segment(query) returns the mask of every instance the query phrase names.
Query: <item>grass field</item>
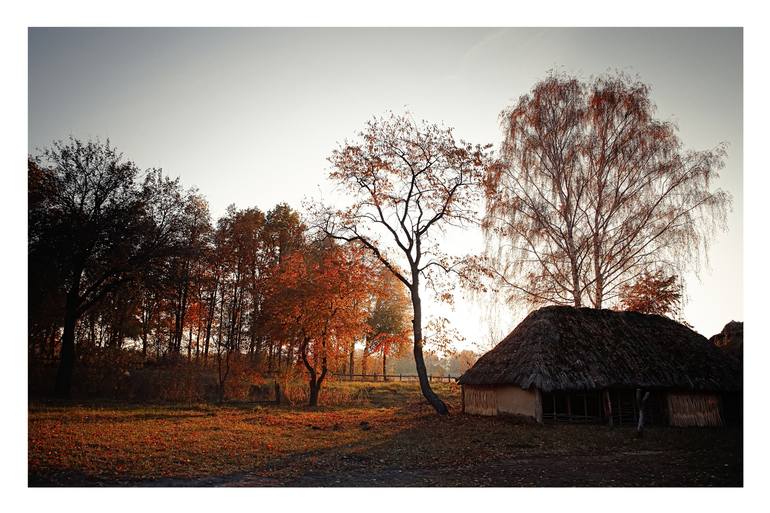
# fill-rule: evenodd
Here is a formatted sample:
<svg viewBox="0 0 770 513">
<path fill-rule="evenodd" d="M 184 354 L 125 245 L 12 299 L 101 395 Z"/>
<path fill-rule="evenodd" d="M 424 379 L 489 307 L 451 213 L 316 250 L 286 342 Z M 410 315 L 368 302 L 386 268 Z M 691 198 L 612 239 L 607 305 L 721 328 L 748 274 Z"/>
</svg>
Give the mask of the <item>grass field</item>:
<svg viewBox="0 0 770 513">
<path fill-rule="evenodd" d="M 643 439 L 634 438 L 632 429 L 571 425 L 543 426 L 517 423 L 513 419 L 477 417 L 459 414 L 459 387 L 447 384 L 434 386 L 449 402 L 453 415 L 438 418 L 422 400 L 415 383 L 340 384 L 330 384 L 326 394 L 329 399 L 344 397 L 348 403 L 311 410 L 297 406 L 257 406 L 253 404 L 162 406 L 103 404 L 32 403 L 29 407 L 29 485 L 38 486 L 418 486 L 738 486 L 742 484 L 741 434 L 739 429 L 679 429 L 658 427 L 648 429 Z"/>
</svg>

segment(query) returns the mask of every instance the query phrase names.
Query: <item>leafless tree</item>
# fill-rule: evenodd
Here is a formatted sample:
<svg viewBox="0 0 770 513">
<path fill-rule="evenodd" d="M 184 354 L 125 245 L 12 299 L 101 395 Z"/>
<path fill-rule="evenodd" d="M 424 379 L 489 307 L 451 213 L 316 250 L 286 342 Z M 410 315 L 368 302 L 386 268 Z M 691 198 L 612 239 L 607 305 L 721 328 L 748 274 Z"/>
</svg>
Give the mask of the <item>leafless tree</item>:
<svg viewBox="0 0 770 513">
<path fill-rule="evenodd" d="M 487 245 L 486 257 L 494 274 L 513 291 L 513 296 L 535 304 L 553 303 L 580 306 L 588 303 L 597 309 L 616 299 L 621 286 L 649 268 L 682 268 L 689 264 L 697 264 L 715 229 L 722 227 L 731 201 L 728 192 L 710 189 L 726 154 L 724 145 L 705 151 L 685 150 L 672 123 L 657 120 L 647 85 L 620 74 L 605 76 L 586 84 L 575 78 L 552 74 L 501 115 L 505 138 L 502 151 L 506 165 L 490 167 L 486 177 L 487 208 L 484 223 Z"/>
</svg>

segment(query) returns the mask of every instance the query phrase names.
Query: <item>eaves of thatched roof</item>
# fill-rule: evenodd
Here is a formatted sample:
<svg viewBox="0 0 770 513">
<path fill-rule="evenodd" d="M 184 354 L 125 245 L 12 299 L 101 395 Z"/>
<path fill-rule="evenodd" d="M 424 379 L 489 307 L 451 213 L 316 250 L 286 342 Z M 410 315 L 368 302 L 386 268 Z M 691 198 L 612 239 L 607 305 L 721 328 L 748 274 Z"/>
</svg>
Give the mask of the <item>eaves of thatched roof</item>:
<svg viewBox="0 0 770 513">
<path fill-rule="evenodd" d="M 741 389 L 741 376 L 732 359 L 727 358 L 704 337 L 683 325 L 665 317 L 637 313 L 551 305 L 532 312 L 498 345 L 479 359 L 458 381 L 465 385 L 493 385 L 512 384 L 527 389 L 534 386 L 544 391 L 561 390 L 586 390 L 616 387 L 713 391 L 728 391 Z"/>
</svg>

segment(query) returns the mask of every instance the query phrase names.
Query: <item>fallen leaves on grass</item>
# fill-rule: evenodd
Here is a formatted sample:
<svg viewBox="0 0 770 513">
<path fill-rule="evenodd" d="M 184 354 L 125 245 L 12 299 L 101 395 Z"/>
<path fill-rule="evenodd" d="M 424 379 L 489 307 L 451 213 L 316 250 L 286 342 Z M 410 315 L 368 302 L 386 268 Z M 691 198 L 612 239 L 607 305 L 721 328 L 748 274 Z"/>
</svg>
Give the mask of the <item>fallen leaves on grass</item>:
<svg viewBox="0 0 770 513">
<path fill-rule="evenodd" d="M 650 428 L 643 439 L 634 438 L 630 429 L 570 425 L 546 426 L 519 424 L 509 419 L 456 415 L 438 417 L 419 398 L 419 390 L 387 384 L 389 392 L 369 393 L 370 397 L 385 396 L 388 402 L 314 410 L 300 408 L 231 406 L 173 407 L 31 405 L 29 412 L 29 484 L 175 484 L 221 485 L 402 486 L 573 485 L 580 484 L 607 485 L 737 484 L 741 480 L 738 430 Z M 402 393 L 400 406 L 392 406 L 393 393 Z M 444 395 L 457 400 L 457 391 L 449 389 Z"/>
</svg>

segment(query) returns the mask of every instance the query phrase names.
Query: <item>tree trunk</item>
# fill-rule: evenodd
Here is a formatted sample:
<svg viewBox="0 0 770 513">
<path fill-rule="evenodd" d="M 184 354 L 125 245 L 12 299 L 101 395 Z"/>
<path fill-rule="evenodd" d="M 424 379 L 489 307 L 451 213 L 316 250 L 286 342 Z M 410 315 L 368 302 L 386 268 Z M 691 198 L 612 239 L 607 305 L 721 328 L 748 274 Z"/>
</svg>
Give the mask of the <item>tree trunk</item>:
<svg viewBox="0 0 770 513">
<path fill-rule="evenodd" d="M 448 409 L 446 405 L 431 389 L 427 374 L 422 348 L 421 300 L 419 294 L 419 279 L 418 272 L 415 268 L 412 273 L 413 279 L 411 290 L 410 289 L 413 308 L 413 328 L 414 346 L 413 350 L 416 368 L 422 393 L 425 398 L 434 408 L 438 414 L 443 415 L 448 414 Z"/>
<path fill-rule="evenodd" d="M 197 325 L 196 334 L 195 350 L 195 354 L 196 362 L 199 358 L 200 354 L 200 341 L 201 329 L 201 325 L 200 320 Z"/>
<path fill-rule="evenodd" d="M 61 343 L 60 362 L 57 373 L 54 393 L 56 397 L 63 398 L 69 398 L 71 393 L 72 379 L 74 370 L 75 358 L 75 330 L 78 318 L 78 310 L 80 299 L 79 289 L 82 274 L 82 270 L 76 270 L 73 274 L 73 282 L 66 298 L 65 307 L 65 314 L 62 338 Z"/>
<path fill-rule="evenodd" d="M 382 366 L 383 376 L 383 381 L 387 381 L 386 364 L 386 352 L 383 346 Z"/>
<path fill-rule="evenodd" d="M 185 270 L 185 275 L 178 296 L 178 304 L 176 304 L 174 334 L 172 344 L 174 353 L 176 354 L 180 353 L 184 330 L 184 326 L 187 308 L 189 285 L 189 271 Z"/>
<path fill-rule="evenodd" d="M 353 379 L 354 371 L 354 358 L 355 346 L 355 342 L 351 343 L 349 358 L 349 377 L 351 381 Z"/>
<path fill-rule="evenodd" d="M 605 415 L 608 419 L 608 423 L 609 427 L 613 427 L 614 425 L 611 400 L 610 393 L 609 389 L 605 389 L 603 392 L 603 396 L 604 410 Z"/>
<path fill-rule="evenodd" d="M 315 407 L 318 405 L 318 401 L 321 385 L 326 373 L 326 366 L 324 366 L 320 376 L 318 376 L 315 367 L 309 360 L 307 356 L 307 347 L 310 339 L 306 338 L 301 342 L 300 351 L 300 355 L 303 363 L 308 371 L 309 377 L 309 407 Z"/>
<path fill-rule="evenodd" d="M 571 282 L 573 299 L 575 307 L 582 307 L 582 296 L 580 286 L 580 279 L 576 256 L 574 245 L 574 238 L 572 225 L 568 223 L 567 232 L 566 251 L 570 262 L 572 283 Z"/>
<path fill-rule="evenodd" d="M 310 386 L 309 407 L 317 407 L 318 403 L 319 390 L 320 388 L 316 382 L 314 376 L 310 381 Z"/>
<path fill-rule="evenodd" d="M 188 363 L 191 359 L 192 349 L 192 337 L 193 327 L 191 323 L 189 326 L 188 333 L 188 338 L 187 355 Z"/>
<path fill-rule="evenodd" d="M 644 393 L 642 397 L 642 390 L 637 388 L 636 393 L 636 397 L 638 409 L 637 437 L 643 437 L 644 421 L 644 406 L 649 396 L 649 391 Z"/>
<path fill-rule="evenodd" d="M 229 347 L 225 349 L 226 353 L 225 362 L 225 370 L 223 375 L 222 370 L 222 362 L 221 353 L 222 352 L 218 352 L 218 367 L 219 389 L 219 404 L 223 403 L 225 399 L 225 390 L 226 382 L 230 369 L 230 360 L 231 352 Z M 221 345 L 219 350 L 221 351 Z"/>
<path fill-rule="evenodd" d="M 67 307 L 61 343 L 60 362 L 57 373 L 54 395 L 60 398 L 68 398 L 70 397 L 75 358 L 75 326 L 77 321 L 75 313 L 70 311 L 69 307 Z"/>
<path fill-rule="evenodd" d="M 604 288 L 604 276 L 601 269 L 600 254 L 598 234 L 594 236 L 594 248 L 593 252 L 594 264 L 594 292 L 593 305 L 597 310 L 602 308 Z"/>
<path fill-rule="evenodd" d="M 579 287 L 579 278 L 576 266 L 573 265 L 573 269 L 572 273 L 573 277 L 573 299 L 575 307 L 582 307 L 582 299 Z"/>
<path fill-rule="evenodd" d="M 204 341 L 204 362 L 208 362 L 209 346 L 212 332 L 213 320 L 216 308 L 216 299 L 219 283 L 218 278 L 214 285 L 214 288 L 210 296 L 206 326 Z"/>
</svg>

